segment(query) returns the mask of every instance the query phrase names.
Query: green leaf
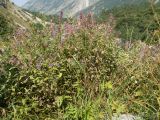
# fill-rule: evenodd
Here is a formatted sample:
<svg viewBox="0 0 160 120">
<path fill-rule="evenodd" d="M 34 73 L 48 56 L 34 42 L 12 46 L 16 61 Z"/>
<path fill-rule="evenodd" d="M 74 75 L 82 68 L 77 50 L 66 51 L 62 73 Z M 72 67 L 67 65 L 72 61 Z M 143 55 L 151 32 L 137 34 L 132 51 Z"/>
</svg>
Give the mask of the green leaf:
<svg viewBox="0 0 160 120">
<path fill-rule="evenodd" d="M 135 92 L 135 95 L 136 97 L 144 95 L 143 94 L 143 92 L 142 91 L 139 91 Z"/>
<path fill-rule="evenodd" d="M 62 77 L 62 75 L 64 74 L 60 73 L 59 72 L 58 79 Z"/>
<path fill-rule="evenodd" d="M 58 96 L 57 98 L 56 96 L 56 101 L 55 102 L 58 107 L 62 107 L 61 106 L 63 102 L 64 98 L 63 96 Z"/>
<path fill-rule="evenodd" d="M 106 83 L 105 86 L 106 89 L 113 89 L 113 86 L 111 81 L 110 81 Z"/>
</svg>

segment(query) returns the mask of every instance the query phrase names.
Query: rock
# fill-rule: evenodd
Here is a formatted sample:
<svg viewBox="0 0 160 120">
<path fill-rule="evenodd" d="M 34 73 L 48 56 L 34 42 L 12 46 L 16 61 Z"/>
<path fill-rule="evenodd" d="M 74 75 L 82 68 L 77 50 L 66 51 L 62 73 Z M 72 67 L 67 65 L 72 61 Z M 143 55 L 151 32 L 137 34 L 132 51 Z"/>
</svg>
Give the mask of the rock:
<svg viewBox="0 0 160 120">
<path fill-rule="evenodd" d="M 120 47 L 125 50 L 128 50 L 132 48 L 133 44 L 132 42 L 127 40 L 123 40 L 119 38 L 115 38 L 115 41 L 116 45 Z"/>
<path fill-rule="evenodd" d="M 139 56 L 140 60 L 143 60 L 149 57 L 153 59 L 151 60 L 157 61 L 158 57 L 159 59 L 160 51 L 160 44 L 154 45 L 148 45 L 144 43 L 143 42 L 143 45 L 141 41 L 140 47 Z"/>
<path fill-rule="evenodd" d="M 118 116 L 114 116 L 113 115 L 112 120 L 144 120 L 142 118 L 129 114 L 123 114 Z"/>
<path fill-rule="evenodd" d="M 1 56 L 4 52 L 4 49 L 2 48 L 0 48 L 0 54 Z"/>
</svg>

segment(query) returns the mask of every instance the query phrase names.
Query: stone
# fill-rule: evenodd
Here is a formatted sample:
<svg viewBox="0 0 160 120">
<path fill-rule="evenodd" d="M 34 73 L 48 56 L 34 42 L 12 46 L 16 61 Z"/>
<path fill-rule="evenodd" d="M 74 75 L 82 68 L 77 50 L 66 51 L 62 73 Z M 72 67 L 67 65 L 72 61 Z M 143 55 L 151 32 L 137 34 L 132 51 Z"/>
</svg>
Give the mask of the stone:
<svg viewBox="0 0 160 120">
<path fill-rule="evenodd" d="M 2 48 L 0 48 L 0 54 L 1 56 L 4 52 L 4 49 Z"/>
<path fill-rule="evenodd" d="M 112 120 L 144 120 L 142 118 L 129 114 L 123 114 L 118 116 L 114 116 L 113 115 Z"/>
</svg>

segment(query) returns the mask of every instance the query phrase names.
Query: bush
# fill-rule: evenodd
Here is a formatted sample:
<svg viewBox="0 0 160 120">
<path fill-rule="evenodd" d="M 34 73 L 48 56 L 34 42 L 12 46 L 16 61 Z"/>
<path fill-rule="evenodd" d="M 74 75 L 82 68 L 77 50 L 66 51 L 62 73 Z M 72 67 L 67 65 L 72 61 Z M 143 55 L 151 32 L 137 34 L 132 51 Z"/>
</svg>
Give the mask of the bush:
<svg viewBox="0 0 160 120">
<path fill-rule="evenodd" d="M 34 23 L 31 25 L 34 31 L 42 31 L 44 28 L 44 26 L 40 23 Z"/>
<path fill-rule="evenodd" d="M 3 38 L 4 38 L 12 34 L 13 30 L 13 29 L 9 23 L 9 20 L 5 17 L 2 15 L 0 15 L 0 37 Z"/>
</svg>

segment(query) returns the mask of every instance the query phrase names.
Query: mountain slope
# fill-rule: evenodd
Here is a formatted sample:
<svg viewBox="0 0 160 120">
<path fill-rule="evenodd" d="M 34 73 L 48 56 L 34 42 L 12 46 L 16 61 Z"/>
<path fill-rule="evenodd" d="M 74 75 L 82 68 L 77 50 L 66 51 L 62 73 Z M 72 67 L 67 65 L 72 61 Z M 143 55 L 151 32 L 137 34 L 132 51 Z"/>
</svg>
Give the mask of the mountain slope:
<svg viewBox="0 0 160 120">
<path fill-rule="evenodd" d="M 9 1 L 6 2 L 8 3 L 4 6 L 3 4 L 0 4 L 0 41 L 5 38 L 9 38 L 9 36 L 12 36 L 13 32 L 15 32 L 19 29 L 30 31 L 32 31 L 31 25 L 35 23 L 40 23 L 44 25 L 45 25 L 46 22 L 41 20 L 40 18 L 36 17 L 30 13 L 29 13 L 26 11 L 25 11 Z"/>
<path fill-rule="evenodd" d="M 18 26 L 28 29 L 30 28 L 30 23 L 33 23 L 44 22 L 46 21 L 42 21 L 40 18 L 36 17 L 30 13 L 17 6 L 9 1 L 7 2 L 7 6 L 6 8 L 2 6 L 4 5 L 0 5 L 0 15 L 1 15 L 10 20 L 12 25 L 15 26 L 17 25 Z"/>
<path fill-rule="evenodd" d="M 77 12 L 82 10 L 94 4 L 100 0 L 31 0 L 27 2 L 23 7 L 24 8 L 32 11 L 36 11 L 48 14 L 56 14 L 60 12 L 60 11 L 64 11 L 64 15 L 67 16 L 72 16 L 76 14 Z"/>
<path fill-rule="evenodd" d="M 0 15 L 3 16 L 7 19 L 11 21 L 10 24 L 12 24 L 12 26 L 17 26 L 27 29 L 31 28 L 30 27 L 29 22 L 32 21 L 33 21 L 32 15 L 29 13 L 25 11 L 24 11 L 20 8 L 13 4 L 9 2 L 7 2 L 7 8 L 5 8 L 2 6 L 0 6 Z"/>
<path fill-rule="evenodd" d="M 110 9 L 114 7 L 121 6 L 127 4 L 141 4 L 142 2 L 146 2 L 149 0 L 30 0 L 22 7 L 24 8 L 32 11 L 41 12 L 47 14 L 56 14 L 60 12 L 60 11 L 64 11 L 64 15 L 67 16 L 73 16 L 79 12 L 81 11 L 85 12 L 92 11 L 95 13 L 97 13 L 103 9 Z M 158 0 L 152 0 L 156 3 L 158 3 L 160 1 Z"/>
<path fill-rule="evenodd" d="M 107 10 L 115 7 L 119 7 L 124 5 L 128 5 L 139 4 L 139 5 L 143 3 L 147 2 L 147 0 L 101 0 L 97 2 L 91 6 L 90 6 L 82 11 L 82 12 L 87 13 L 88 11 L 92 11 L 94 13 L 98 13 L 103 10 Z"/>
<path fill-rule="evenodd" d="M 126 4 L 140 4 L 138 3 L 143 2 L 147 0 L 29 0 L 23 7 L 26 9 L 33 11 L 40 12 L 47 14 L 56 14 L 60 12 L 60 11 L 64 11 L 64 15 L 67 16 L 73 16 L 77 13 L 81 11 L 92 11 L 96 13 L 101 10 L 104 9 L 109 9 L 114 7 L 119 6 Z"/>
</svg>

